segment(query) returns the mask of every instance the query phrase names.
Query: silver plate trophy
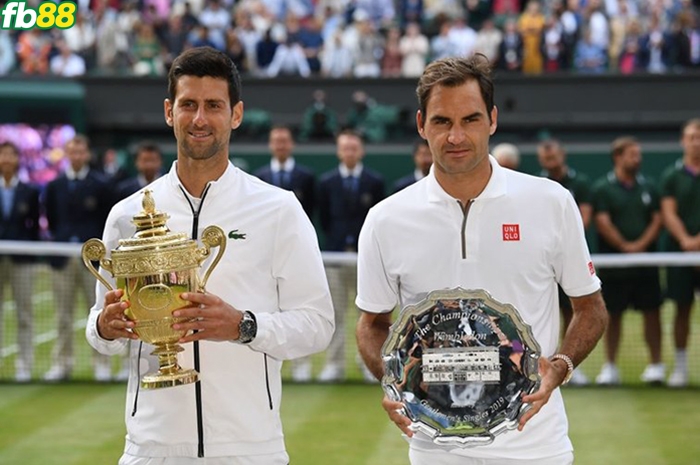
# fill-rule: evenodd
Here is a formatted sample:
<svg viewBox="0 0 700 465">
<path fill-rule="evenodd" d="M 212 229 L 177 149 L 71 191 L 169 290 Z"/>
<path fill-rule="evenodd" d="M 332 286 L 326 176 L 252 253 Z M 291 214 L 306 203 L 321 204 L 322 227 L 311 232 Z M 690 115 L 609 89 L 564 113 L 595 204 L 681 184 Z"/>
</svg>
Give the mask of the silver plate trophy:
<svg viewBox="0 0 700 465">
<path fill-rule="evenodd" d="M 382 349 L 385 372 L 382 387 L 390 399 L 405 403 L 404 413 L 413 421 L 412 428 L 429 436 L 435 444 L 443 446 L 471 447 L 491 443 L 496 435 L 517 427 L 519 418 L 531 407 L 522 401 L 522 396 L 537 390 L 540 383 L 538 364 L 541 350 L 530 329 L 513 305 L 497 302 L 484 290 L 457 289 L 432 291 L 426 299 L 401 311 Z"/>
</svg>

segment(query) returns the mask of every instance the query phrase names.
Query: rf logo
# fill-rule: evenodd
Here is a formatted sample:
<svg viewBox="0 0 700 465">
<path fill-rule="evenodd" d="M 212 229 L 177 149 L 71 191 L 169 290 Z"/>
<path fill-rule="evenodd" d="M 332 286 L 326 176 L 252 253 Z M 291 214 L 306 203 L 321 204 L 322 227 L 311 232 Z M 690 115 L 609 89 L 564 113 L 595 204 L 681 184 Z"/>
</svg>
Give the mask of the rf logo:
<svg viewBox="0 0 700 465">
<path fill-rule="evenodd" d="M 0 12 L 1 20 L 0 27 L 3 29 L 9 29 L 24 30 L 36 27 L 40 29 L 49 29 L 53 27 L 60 29 L 67 29 L 71 27 L 75 24 L 75 16 L 77 7 L 75 2 L 65 1 L 58 4 L 52 1 L 45 1 L 39 5 L 36 9 L 26 6 L 25 0 L 19 1 L 10 1 L 6 3 L 4 8 Z"/>
</svg>

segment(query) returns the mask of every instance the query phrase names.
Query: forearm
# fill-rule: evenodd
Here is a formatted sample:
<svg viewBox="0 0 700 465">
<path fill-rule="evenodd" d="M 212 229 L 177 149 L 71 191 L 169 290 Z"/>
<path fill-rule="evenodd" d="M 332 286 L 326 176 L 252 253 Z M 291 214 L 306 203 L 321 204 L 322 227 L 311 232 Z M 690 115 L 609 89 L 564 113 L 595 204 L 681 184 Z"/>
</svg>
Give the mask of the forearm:
<svg viewBox="0 0 700 465">
<path fill-rule="evenodd" d="M 568 355 L 572 360 L 576 367 L 588 356 L 602 336 L 606 328 L 608 320 L 608 314 L 600 291 L 588 296 L 572 298 L 573 314 L 572 320 L 567 330 L 561 345 L 559 352 Z"/>
<path fill-rule="evenodd" d="M 356 337 L 359 352 L 367 367 L 377 379 L 381 379 L 384 374 L 384 368 L 381 353 L 381 349 L 389 334 L 389 330 L 391 325 L 389 314 L 373 314 L 363 311 L 358 321 L 356 329 Z"/>
</svg>

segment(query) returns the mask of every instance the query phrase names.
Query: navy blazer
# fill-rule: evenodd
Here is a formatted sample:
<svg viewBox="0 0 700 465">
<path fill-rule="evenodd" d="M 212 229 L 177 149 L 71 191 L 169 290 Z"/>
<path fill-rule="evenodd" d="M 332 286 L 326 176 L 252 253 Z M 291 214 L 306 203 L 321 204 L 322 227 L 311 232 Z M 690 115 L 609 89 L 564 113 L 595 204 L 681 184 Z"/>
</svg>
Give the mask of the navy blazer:
<svg viewBox="0 0 700 465">
<path fill-rule="evenodd" d="M 313 172 L 307 168 L 299 165 L 295 163 L 294 169 L 292 170 L 291 175 L 289 190 L 293 191 L 309 218 L 312 220 L 315 208 L 315 193 L 316 189 L 315 176 Z M 270 184 L 274 185 L 271 167 L 267 164 L 253 173 L 256 177 Z"/>
<path fill-rule="evenodd" d="M 13 201 L 9 217 L 5 220 L 5 213 L 2 209 L 4 204 L 0 201 L 0 240 L 36 241 L 39 240 L 39 217 L 40 211 L 39 194 L 39 190 L 35 187 L 22 182 L 19 182 L 15 189 Z M 12 255 L 12 260 L 17 263 L 22 262 L 30 262 L 34 260 L 34 256 L 22 255 Z M 0 197 L 3 195 L 0 190 Z"/>
<path fill-rule="evenodd" d="M 403 177 L 397 180 L 394 184 L 394 193 L 398 192 L 403 189 L 416 182 L 415 175 L 415 173 L 411 173 L 411 174 Z"/>
<path fill-rule="evenodd" d="M 338 168 L 324 174 L 320 179 L 318 203 L 321 225 L 325 235 L 325 250 L 332 251 L 356 251 L 359 234 L 369 209 L 384 198 L 385 186 L 383 177 L 379 174 L 364 167 L 360 176 L 357 190 L 351 193 L 344 188 L 342 177 Z"/>
<path fill-rule="evenodd" d="M 64 173 L 47 185 L 44 200 L 44 206 L 49 228 L 53 241 L 62 242 L 83 242 L 94 237 L 101 238 L 107 216 L 112 206 L 113 197 L 110 192 L 108 180 L 97 172 L 91 169 L 84 179 L 71 182 Z M 54 257 L 51 261 L 51 265 L 56 268 L 61 267 L 66 263 L 65 259 Z"/>
</svg>

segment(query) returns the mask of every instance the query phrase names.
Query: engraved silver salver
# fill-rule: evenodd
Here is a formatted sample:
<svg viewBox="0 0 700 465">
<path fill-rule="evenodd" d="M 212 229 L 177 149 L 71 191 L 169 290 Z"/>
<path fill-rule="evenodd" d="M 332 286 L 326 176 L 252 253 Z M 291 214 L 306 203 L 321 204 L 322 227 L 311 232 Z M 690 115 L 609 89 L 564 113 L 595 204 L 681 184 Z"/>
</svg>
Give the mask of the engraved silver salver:
<svg viewBox="0 0 700 465">
<path fill-rule="evenodd" d="M 519 418 L 531 407 L 522 401 L 522 396 L 536 391 L 541 383 L 537 365 L 541 351 L 529 325 L 524 322 L 514 306 L 496 301 L 484 290 L 457 289 L 432 291 L 426 299 L 401 311 L 382 349 L 385 372 L 382 387 L 390 399 L 405 403 L 404 413 L 413 421 L 412 428 L 427 435 L 436 444 L 444 446 L 472 447 L 491 443 L 496 435 L 517 428 Z"/>
</svg>

